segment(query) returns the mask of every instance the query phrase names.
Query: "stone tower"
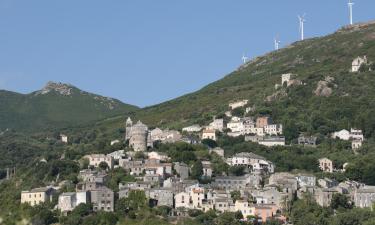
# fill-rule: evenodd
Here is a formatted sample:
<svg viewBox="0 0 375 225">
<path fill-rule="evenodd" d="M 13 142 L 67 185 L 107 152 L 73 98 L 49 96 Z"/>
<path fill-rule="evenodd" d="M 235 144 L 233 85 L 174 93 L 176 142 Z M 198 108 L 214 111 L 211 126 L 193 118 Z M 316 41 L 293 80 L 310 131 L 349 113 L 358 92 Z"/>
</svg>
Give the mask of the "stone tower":
<svg viewBox="0 0 375 225">
<path fill-rule="evenodd" d="M 126 121 L 125 128 L 125 140 L 129 140 L 130 139 L 131 131 L 133 124 L 133 123 L 130 117 L 128 117 Z"/>
<path fill-rule="evenodd" d="M 136 124 L 131 127 L 129 143 L 129 146 L 133 148 L 134 151 L 146 151 L 147 149 L 147 141 L 149 132 L 148 131 L 148 127 L 141 122 L 139 120 Z"/>
</svg>

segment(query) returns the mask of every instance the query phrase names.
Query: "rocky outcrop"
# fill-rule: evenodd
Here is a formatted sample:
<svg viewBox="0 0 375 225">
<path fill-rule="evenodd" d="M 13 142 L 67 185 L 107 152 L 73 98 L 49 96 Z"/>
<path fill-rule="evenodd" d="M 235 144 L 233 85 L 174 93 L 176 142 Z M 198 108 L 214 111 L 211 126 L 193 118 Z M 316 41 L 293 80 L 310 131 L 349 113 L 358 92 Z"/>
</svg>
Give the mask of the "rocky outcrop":
<svg viewBox="0 0 375 225">
<path fill-rule="evenodd" d="M 331 84 L 334 80 L 334 78 L 329 76 L 328 75 L 325 79 L 318 82 L 317 87 L 314 92 L 314 93 L 316 96 L 320 96 L 327 97 L 331 95 L 333 91 L 331 87 L 328 85 Z"/>
<path fill-rule="evenodd" d="M 61 95 L 68 96 L 72 94 L 73 92 L 73 86 L 69 85 L 69 84 L 50 82 L 52 81 L 48 82 L 44 88 L 39 91 L 36 92 L 36 95 L 44 95 L 49 93 L 53 91 L 58 93 Z"/>
</svg>

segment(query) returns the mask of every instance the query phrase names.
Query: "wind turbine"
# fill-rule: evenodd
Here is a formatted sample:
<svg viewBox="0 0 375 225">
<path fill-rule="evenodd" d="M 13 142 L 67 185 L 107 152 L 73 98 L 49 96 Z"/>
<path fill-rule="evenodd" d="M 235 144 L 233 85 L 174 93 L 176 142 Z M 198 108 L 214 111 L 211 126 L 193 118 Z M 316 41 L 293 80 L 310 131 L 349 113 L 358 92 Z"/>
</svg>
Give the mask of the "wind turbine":
<svg viewBox="0 0 375 225">
<path fill-rule="evenodd" d="M 277 36 L 274 40 L 274 46 L 275 50 L 278 50 L 279 48 L 279 44 L 281 43 L 278 39 L 278 38 Z"/>
<path fill-rule="evenodd" d="M 244 53 L 242 57 L 243 64 L 245 64 L 247 62 L 248 58 L 249 57 L 244 56 L 246 55 Z"/>
<path fill-rule="evenodd" d="M 350 25 L 353 25 L 353 8 L 354 2 L 353 4 L 352 0 L 349 0 L 348 4 L 350 17 Z"/>
<path fill-rule="evenodd" d="M 298 15 L 299 22 L 299 26 L 301 38 L 301 40 L 304 40 L 304 22 L 306 22 L 305 18 L 305 14 L 303 14 L 303 16 Z"/>
</svg>

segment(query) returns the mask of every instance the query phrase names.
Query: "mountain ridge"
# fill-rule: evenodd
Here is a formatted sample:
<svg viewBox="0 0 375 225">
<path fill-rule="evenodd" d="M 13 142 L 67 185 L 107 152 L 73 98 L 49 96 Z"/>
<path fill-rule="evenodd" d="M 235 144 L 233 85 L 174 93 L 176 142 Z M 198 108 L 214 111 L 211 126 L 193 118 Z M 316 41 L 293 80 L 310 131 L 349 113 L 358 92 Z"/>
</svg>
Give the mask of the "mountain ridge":
<svg viewBox="0 0 375 225">
<path fill-rule="evenodd" d="M 136 106 L 126 104 L 116 99 L 102 96 L 83 91 L 72 85 L 68 84 L 53 82 L 48 82 L 42 89 L 26 94 L 3 90 L 0 90 L 0 125 L 1 129 L 9 128 L 24 131 L 37 130 L 43 128 L 57 129 L 62 127 L 78 125 L 92 122 L 114 116 L 127 114 L 140 109 Z"/>
</svg>

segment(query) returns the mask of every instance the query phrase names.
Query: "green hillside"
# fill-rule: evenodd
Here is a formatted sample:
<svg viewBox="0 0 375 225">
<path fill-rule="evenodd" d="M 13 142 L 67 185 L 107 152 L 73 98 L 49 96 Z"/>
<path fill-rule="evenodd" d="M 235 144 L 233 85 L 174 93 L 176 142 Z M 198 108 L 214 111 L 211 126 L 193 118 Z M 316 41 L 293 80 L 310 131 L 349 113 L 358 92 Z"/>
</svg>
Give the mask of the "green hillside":
<svg viewBox="0 0 375 225">
<path fill-rule="evenodd" d="M 375 120 L 372 116 L 375 112 L 375 71 L 369 72 L 369 68 L 361 68 L 368 72 L 350 73 L 351 63 L 356 57 L 366 55 L 370 62 L 375 62 L 375 23 L 370 23 L 343 28 L 333 34 L 324 37 L 310 39 L 295 43 L 282 49 L 254 59 L 225 77 L 195 92 L 164 103 L 143 109 L 136 115 L 147 124 L 158 126 L 169 126 L 178 127 L 194 123 L 205 124 L 215 115 L 220 115 L 228 109 L 228 103 L 234 100 L 249 99 L 249 106 L 255 106 L 256 110 L 253 114 L 270 114 L 278 122 L 285 124 L 287 137 L 293 138 L 301 131 L 325 134 L 332 130 L 354 126 L 362 128 L 368 136 L 373 134 Z M 304 85 L 280 88 L 276 93 L 275 84 L 281 84 L 281 76 L 285 73 L 293 73 L 296 79 L 302 81 Z M 327 76 L 332 77 L 333 81 L 327 83 L 328 87 L 332 89 L 332 93 L 329 97 L 317 96 L 313 93 L 316 89 L 319 81 L 324 81 Z M 272 101 L 266 101 L 267 97 L 276 94 L 277 97 Z"/>
<path fill-rule="evenodd" d="M 45 128 L 73 126 L 90 123 L 99 120 L 117 115 L 130 113 L 138 109 L 136 106 L 125 104 L 117 100 L 96 95 L 82 91 L 73 86 L 65 84 L 49 82 L 42 90 L 27 94 L 22 94 L 6 91 L 0 91 L 0 131 L 7 128 L 19 130 L 37 130 L 41 128 Z"/>
</svg>

